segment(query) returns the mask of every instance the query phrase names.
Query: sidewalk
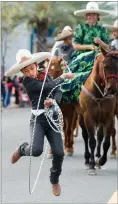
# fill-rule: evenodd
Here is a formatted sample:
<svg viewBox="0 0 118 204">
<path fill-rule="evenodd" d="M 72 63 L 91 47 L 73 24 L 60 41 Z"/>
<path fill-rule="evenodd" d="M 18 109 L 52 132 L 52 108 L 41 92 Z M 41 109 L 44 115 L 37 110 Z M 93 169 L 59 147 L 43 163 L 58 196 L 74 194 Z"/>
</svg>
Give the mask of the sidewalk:
<svg viewBox="0 0 118 204">
<path fill-rule="evenodd" d="M 115 191 L 110 199 L 107 204 L 118 204 L 118 191 L 116 191 L 116 193 Z"/>
</svg>

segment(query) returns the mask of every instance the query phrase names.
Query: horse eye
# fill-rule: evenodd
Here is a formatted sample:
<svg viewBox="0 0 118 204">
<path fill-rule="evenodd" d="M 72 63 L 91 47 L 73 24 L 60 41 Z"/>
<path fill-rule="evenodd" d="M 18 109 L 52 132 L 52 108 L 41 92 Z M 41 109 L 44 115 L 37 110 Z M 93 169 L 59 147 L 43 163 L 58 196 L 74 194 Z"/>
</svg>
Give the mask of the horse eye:
<svg viewBox="0 0 118 204">
<path fill-rule="evenodd" d="M 107 67 L 105 64 L 104 66 L 105 70 Z"/>
</svg>

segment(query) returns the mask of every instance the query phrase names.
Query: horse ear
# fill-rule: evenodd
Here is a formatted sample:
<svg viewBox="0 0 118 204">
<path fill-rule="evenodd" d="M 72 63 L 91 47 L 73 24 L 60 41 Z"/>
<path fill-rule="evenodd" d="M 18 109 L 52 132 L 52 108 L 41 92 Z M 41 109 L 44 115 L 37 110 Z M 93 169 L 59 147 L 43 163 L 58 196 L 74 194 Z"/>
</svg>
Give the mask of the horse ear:
<svg viewBox="0 0 118 204">
<path fill-rule="evenodd" d="M 105 49 L 101 48 L 101 51 L 104 57 L 109 53 L 110 49 L 108 50 L 109 49 Z"/>
<path fill-rule="evenodd" d="M 51 60 L 48 58 L 44 61 L 49 62 Z"/>
</svg>

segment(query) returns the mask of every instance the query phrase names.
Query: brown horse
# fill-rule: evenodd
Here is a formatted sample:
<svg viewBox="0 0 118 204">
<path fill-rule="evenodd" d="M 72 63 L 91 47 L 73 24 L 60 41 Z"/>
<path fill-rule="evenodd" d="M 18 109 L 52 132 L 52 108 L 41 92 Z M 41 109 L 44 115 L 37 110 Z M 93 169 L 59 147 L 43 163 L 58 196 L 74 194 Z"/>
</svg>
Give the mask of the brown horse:
<svg viewBox="0 0 118 204">
<path fill-rule="evenodd" d="M 81 90 L 79 98 L 80 107 L 81 109 L 81 114 L 79 109 L 80 116 L 79 121 L 79 123 L 82 129 L 82 135 L 84 140 L 85 146 L 85 165 L 89 166 L 90 170 L 89 174 L 96 174 L 95 165 L 95 156 L 94 156 L 96 144 L 95 133 L 95 127 L 99 127 L 99 129 L 97 135 L 98 142 L 97 151 L 97 156 L 100 157 L 98 161 L 98 165 L 102 166 L 106 163 L 107 159 L 107 153 L 109 149 L 110 145 L 110 138 L 112 134 L 112 130 L 114 126 L 114 116 L 116 104 L 116 97 L 118 78 L 118 65 L 117 67 L 118 59 L 118 51 L 110 51 L 108 54 L 106 51 L 102 50 L 102 52 L 97 58 L 94 64 L 93 70 L 92 71 Z M 103 148 L 103 154 L 101 157 L 100 152 L 101 143 L 103 139 L 104 137 Z M 90 147 L 90 151 L 89 153 L 89 149 Z M 102 94 L 105 93 L 105 95 Z"/>
<path fill-rule="evenodd" d="M 61 110 L 63 114 L 64 122 L 64 137 L 65 135 L 64 141 L 65 151 L 66 155 L 71 156 L 72 156 L 73 152 L 74 137 L 74 131 L 76 127 L 78 127 L 77 120 L 78 122 L 78 114 L 76 109 L 77 108 L 75 107 L 79 105 L 77 103 L 67 104 L 61 103 L 60 106 Z M 60 57 L 54 56 L 51 62 L 51 64 L 49 70 L 50 75 L 54 78 L 54 79 L 58 77 L 63 73 L 63 69 L 65 68 L 65 64 L 62 58 Z"/>
<path fill-rule="evenodd" d="M 65 149 L 67 153 L 67 155 L 72 155 L 73 151 L 73 142 L 74 144 L 73 136 L 73 132 L 75 129 L 76 127 L 76 134 L 78 134 L 78 124 L 79 124 L 78 120 L 77 111 L 76 111 L 78 108 L 79 107 L 78 104 L 74 103 L 76 104 L 61 104 L 61 108 L 64 116 L 64 124 L 65 142 Z M 53 57 L 50 68 L 49 69 L 50 75 L 53 76 L 54 79 L 60 76 L 63 72 L 64 66 L 65 66 L 63 61 L 61 57 Z M 116 147 L 115 134 L 116 136 L 115 123 L 112 130 L 112 150 L 111 155 L 113 158 L 116 157 Z M 118 106 L 116 106 L 116 113 L 118 119 Z M 95 155 L 100 155 L 98 154 L 97 154 Z M 100 129 L 98 132 L 99 133 Z"/>
</svg>

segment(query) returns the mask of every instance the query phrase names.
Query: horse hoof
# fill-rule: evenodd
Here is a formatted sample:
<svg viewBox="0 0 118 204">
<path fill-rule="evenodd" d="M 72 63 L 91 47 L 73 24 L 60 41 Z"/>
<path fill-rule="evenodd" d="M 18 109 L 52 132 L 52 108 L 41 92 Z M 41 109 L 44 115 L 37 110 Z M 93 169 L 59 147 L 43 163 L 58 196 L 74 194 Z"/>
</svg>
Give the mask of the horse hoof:
<svg viewBox="0 0 118 204">
<path fill-rule="evenodd" d="M 115 159 L 116 157 L 116 153 L 114 152 L 115 153 L 111 153 L 110 157 L 111 159 Z"/>
<path fill-rule="evenodd" d="M 78 137 L 78 134 L 74 134 L 74 137 Z"/>
<path fill-rule="evenodd" d="M 85 164 L 84 170 L 85 169 L 86 170 L 90 170 L 90 168 L 89 164 Z"/>
<path fill-rule="evenodd" d="M 68 148 L 66 149 L 65 150 L 65 155 L 68 156 L 73 156 L 73 151 L 74 153 L 73 149 L 69 148 Z"/>
<path fill-rule="evenodd" d="M 96 168 L 101 169 L 101 167 L 99 163 L 99 159 L 97 159 L 95 163 L 96 163 L 95 167 L 96 165 Z"/>
<path fill-rule="evenodd" d="M 94 166 L 97 168 L 95 169 L 101 169 L 101 166 L 99 165 Z"/>
<path fill-rule="evenodd" d="M 50 152 L 48 152 L 47 155 L 47 159 L 52 159 L 53 157 L 52 153 Z"/>
<path fill-rule="evenodd" d="M 73 152 L 66 152 L 66 156 L 73 156 Z"/>
<path fill-rule="evenodd" d="M 97 175 L 96 170 L 94 169 L 90 169 L 88 173 L 88 175 L 93 175 L 91 176 Z"/>
<path fill-rule="evenodd" d="M 47 159 L 52 159 L 54 157 L 51 155 L 47 155 Z"/>
</svg>

